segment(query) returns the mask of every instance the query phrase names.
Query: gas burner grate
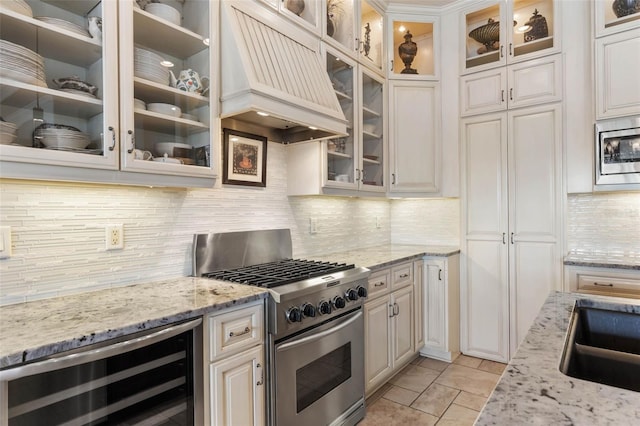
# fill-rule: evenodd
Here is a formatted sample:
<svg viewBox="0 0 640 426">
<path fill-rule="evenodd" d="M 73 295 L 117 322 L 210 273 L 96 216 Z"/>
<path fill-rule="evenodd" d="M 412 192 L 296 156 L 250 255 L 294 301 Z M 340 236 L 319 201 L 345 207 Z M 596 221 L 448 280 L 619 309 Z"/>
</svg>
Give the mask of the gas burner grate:
<svg viewBox="0 0 640 426">
<path fill-rule="evenodd" d="M 204 277 L 214 279 L 258 286 L 263 287 L 270 288 L 328 274 L 355 268 L 353 264 L 315 261 L 299 259 L 285 259 L 277 261 L 232 269 L 224 269 L 203 274 Z"/>
</svg>

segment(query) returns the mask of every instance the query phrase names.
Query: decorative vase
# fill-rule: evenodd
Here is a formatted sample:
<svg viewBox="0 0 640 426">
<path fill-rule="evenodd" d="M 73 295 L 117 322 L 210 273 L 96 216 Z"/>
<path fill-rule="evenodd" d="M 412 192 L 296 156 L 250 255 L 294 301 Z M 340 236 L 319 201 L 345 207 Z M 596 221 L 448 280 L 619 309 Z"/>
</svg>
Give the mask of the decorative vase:
<svg viewBox="0 0 640 426">
<path fill-rule="evenodd" d="M 363 48 L 365 57 L 369 58 L 369 53 L 371 45 L 370 44 L 371 37 L 370 34 L 371 32 L 370 23 L 367 23 L 365 26 L 364 40 L 363 44 Z"/>
<path fill-rule="evenodd" d="M 293 13 L 299 16 L 301 15 L 305 8 L 305 4 L 304 0 L 288 0 L 286 4 L 287 9 L 289 10 Z"/>
<path fill-rule="evenodd" d="M 640 12 L 640 0 L 614 0 L 612 4 L 612 8 L 614 13 L 618 18 L 633 14 Z"/>
<path fill-rule="evenodd" d="M 334 18 L 332 14 L 327 14 L 327 23 L 326 34 L 331 37 L 334 35 L 336 27 L 334 20 Z"/>
<path fill-rule="evenodd" d="M 404 36 L 405 42 L 399 45 L 398 50 L 399 55 L 405 67 L 401 72 L 401 74 L 418 74 L 416 69 L 411 68 L 411 64 L 415 57 L 417 53 L 417 44 L 412 41 L 412 35 L 408 29 Z"/>
<path fill-rule="evenodd" d="M 527 42 L 543 38 L 548 37 L 548 28 L 546 18 L 540 14 L 536 8 L 531 18 L 524 24 L 531 27 L 531 29 L 524 33 L 524 42 Z"/>
</svg>

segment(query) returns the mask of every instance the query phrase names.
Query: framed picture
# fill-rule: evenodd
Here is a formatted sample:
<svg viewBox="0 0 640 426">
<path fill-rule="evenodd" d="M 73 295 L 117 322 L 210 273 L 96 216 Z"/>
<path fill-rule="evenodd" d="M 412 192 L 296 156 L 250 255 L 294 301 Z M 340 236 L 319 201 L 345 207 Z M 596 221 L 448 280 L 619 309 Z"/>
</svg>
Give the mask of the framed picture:
<svg viewBox="0 0 640 426">
<path fill-rule="evenodd" d="M 223 131 L 224 140 L 223 155 L 223 184 L 230 184 L 262 187 L 266 187 L 267 138 L 257 135 L 250 134 L 225 128 Z"/>
</svg>

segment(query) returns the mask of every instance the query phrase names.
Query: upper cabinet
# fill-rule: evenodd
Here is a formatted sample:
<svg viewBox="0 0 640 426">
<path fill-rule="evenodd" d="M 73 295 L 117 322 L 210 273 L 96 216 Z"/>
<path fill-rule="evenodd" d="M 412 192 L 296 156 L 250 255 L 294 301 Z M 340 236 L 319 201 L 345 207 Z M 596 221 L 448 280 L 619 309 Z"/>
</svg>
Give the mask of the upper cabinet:
<svg viewBox="0 0 640 426">
<path fill-rule="evenodd" d="M 209 35 L 214 16 L 206 0 L 188 0 L 169 4 L 147 3 L 144 10 L 135 1 L 74 1 L 54 0 L 22 2 L 18 0 L 0 3 L 0 64 L 0 115 L 4 121 L 0 152 L 2 159 L 2 177 L 122 183 L 169 186 L 212 186 L 216 171 L 211 157 L 216 121 L 217 113 L 208 100 L 217 96 L 216 85 L 208 86 L 213 57 L 208 46 L 217 44 L 217 38 Z"/>
<path fill-rule="evenodd" d="M 360 4 L 360 19 L 359 38 L 358 42 L 359 46 L 359 61 L 366 66 L 379 73 L 384 75 L 383 62 L 385 61 L 384 34 L 384 20 L 383 13 L 373 5 L 366 0 L 362 0 Z"/>
<path fill-rule="evenodd" d="M 321 35 L 321 25 L 324 20 L 321 15 L 321 0 L 259 0 L 270 6 L 297 24 L 317 35 Z M 219 2 L 210 2 L 215 5 Z"/>
<path fill-rule="evenodd" d="M 504 2 L 489 1 L 481 3 L 461 13 L 461 27 L 464 31 L 463 40 L 462 70 L 463 74 L 530 59 L 560 51 L 560 1 L 548 0 L 508 0 Z"/>
<path fill-rule="evenodd" d="M 614 33 L 628 30 L 640 26 L 640 2 L 633 0 L 595 0 L 593 3 L 594 8 L 595 36 L 599 37 Z"/>
<path fill-rule="evenodd" d="M 439 21 L 437 17 L 413 15 L 395 15 L 388 15 L 388 35 L 387 46 L 389 46 L 388 56 L 389 60 L 388 77 L 392 79 L 428 79 L 433 80 L 439 78 Z"/>
<path fill-rule="evenodd" d="M 358 4 L 357 0 L 326 0 L 324 14 L 325 21 L 324 30 L 324 41 L 331 45 L 354 57 L 359 50 L 358 37 L 359 39 L 359 33 L 357 29 L 359 25 L 358 12 Z"/>
</svg>

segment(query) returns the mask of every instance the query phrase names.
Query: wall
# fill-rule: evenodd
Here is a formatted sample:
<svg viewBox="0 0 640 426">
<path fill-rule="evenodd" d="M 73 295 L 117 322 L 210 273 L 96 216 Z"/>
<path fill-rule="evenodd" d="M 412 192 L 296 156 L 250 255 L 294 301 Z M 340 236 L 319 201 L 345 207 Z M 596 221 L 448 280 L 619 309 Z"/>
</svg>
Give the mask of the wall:
<svg viewBox="0 0 640 426">
<path fill-rule="evenodd" d="M 304 256 L 388 243 L 390 238 L 390 209 L 388 200 L 368 200 L 332 197 L 286 197 L 286 150 L 283 145 L 268 143 L 267 188 L 228 186 L 216 189 L 176 189 L 0 180 L 0 224 L 12 226 L 13 258 L 0 261 L 0 304 L 5 304 L 180 276 L 191 275 L 191 239 L 195 233 L 277 228 L 284 227 L 292 230 L 294 256 Z M 119 222 L 124 225 L 125 249 L 118 251 L 104 251 L 105 225 Z M 318 219 L 318 233 L 310 236 L 308 224 L 310 215 Z M 380 217 L 381 228 L 375 228 L 375 217 Z"/>
<path fill-rule="evenodd" d="M 458 246 L 460 242 L 460 206 L 459 199 L 447 198 L 443 199 L 403 199 L 391 201 L 391 239 L 394 244 L 406 244 L 427 243 L 435 245 L 451 245 Z"/>
<path fill-rule="evenodd" d="M 640 192 L 613 192 L 609 193 L 591 193 L 568 196 L 567 222 L 567 247 L 569 251 L 578 251 L 586 253 L 600 253 L 612 256 L 640 256 Z"/>
</svg>

